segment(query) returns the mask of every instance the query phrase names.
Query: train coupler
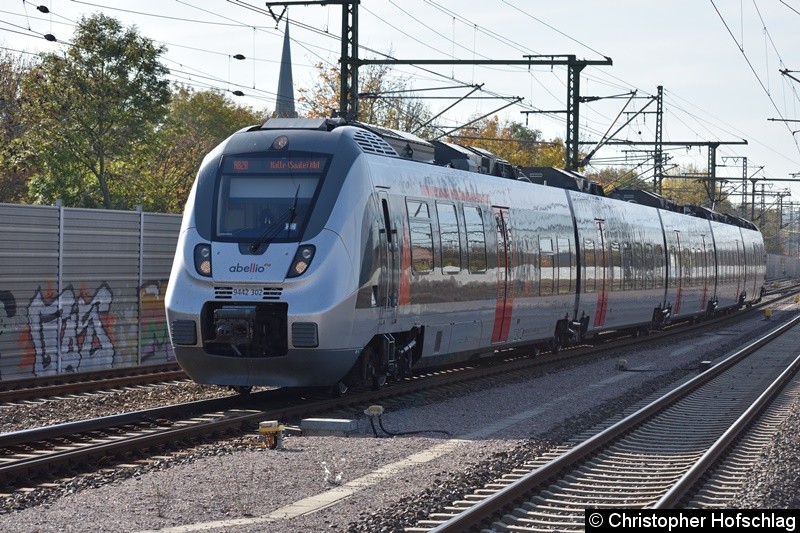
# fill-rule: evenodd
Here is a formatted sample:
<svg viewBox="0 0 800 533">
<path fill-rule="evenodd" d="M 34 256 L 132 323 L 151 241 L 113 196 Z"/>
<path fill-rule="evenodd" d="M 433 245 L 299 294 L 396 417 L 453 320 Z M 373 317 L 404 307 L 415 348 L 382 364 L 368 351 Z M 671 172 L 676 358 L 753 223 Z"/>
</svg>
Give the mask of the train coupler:
<svg viewBox="0 0 800 533">
<path fill-rule="evenodd" d="M 589 316 L 584 315 L 578 320 L 573 320 L 568 323 L 567 328 L 567 332 L 569 336 L 569 340 L 573 343 L 579 343 L 581 341 L 588 330 Z"/>
</svg>

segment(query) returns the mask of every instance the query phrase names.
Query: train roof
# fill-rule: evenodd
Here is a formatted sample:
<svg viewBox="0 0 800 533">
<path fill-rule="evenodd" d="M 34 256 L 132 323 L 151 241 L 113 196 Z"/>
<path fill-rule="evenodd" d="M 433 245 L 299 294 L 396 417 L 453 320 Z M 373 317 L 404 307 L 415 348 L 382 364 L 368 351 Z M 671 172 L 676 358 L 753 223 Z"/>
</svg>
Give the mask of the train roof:
<svg viewBox="0 0 800 533">
<path fill-rule="evenodd" d="M 648 191 L 637 189 L 623 189 L 617 188 L 611 193 L 611 197 L 628 202 L 641 204 L 666 210 L 737 226 L 748 229 L 757 230 L 756 225 L 745 219 L 728 214 L 720 213 L 704 207 L 689 204 L 683 205 L 677 204 L 672 200 Z"/>
<path fill-rule="evenodd" d="M 529 179 L 533 183 L 573 190 L 599 196 L 605 195 L 601 185 L 588 177 L 577 172 L 549 167 L 526 167 L 521 170 Z"/>
<path fill-rule="evenodd" d="M 515 167 L 507 161 L 484 149 L 438 140 L 428 141 L 410 133 L 374 125 L 352 121 L 348 122 L 341 118 L 271 118 L 262 125 L 248 128 L 244 131 L 297 129 L 327 131 L 346 125 L 366 130 L 380 137 L 386 145 L 376 151 L 370 142 L 368 147 L 359 142 L 365 151 L 391 157 L 396 157 L 433 165 L 450 167 L 462 170 L 575 191 L 598 196 L 605 196 L 602 186 L 590 178 L 577 172 L 549 167 Z M 672 200 L 645 190 L 615 188 L 609 196 L 614 199 L 680 213 L 758 231 L 757 226 L 748 220 L 728 214 L 720 213 L 701 206 L 679 205 Z"/>
</svg>

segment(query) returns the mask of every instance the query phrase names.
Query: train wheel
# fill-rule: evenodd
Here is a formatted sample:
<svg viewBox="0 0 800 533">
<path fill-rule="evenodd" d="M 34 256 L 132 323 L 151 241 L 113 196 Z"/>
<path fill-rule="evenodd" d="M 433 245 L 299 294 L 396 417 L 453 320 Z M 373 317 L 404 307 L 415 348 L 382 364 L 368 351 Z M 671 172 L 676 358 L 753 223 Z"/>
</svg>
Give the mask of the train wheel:
<svg viewBox="0 0 800 533">
<path fill-rule="evenodd" d="M 366 359 L 366 378 L 371 381 L 372 390 L 378 390 L 385 386 L 387 379 L 387 374 L 386 369 L 378 355 L 369 345 L 364 351 L 363 357 Z"/>
<path fill-rule="evenodd" d="M 338 383 L 332 386 L 331 392 L 332 396 L 337 398 L 345 395 L 349 391 L 349 386 L 343 381 L 339 381 Z"/>
<path fill-rule="evenodd" d="M 252 386 L 233 386 L 232 389 L 237 393 L 241 395 L 246 395 L 250 394 L 252 390 Z"/>
<path fill-rule="evenodd" d="M 379 390 L 385 386 L 387 381 L 387 376 L 384 374 L 380 375 L 376 375 L 372 377 L 372 390 Z"/>
</svg>

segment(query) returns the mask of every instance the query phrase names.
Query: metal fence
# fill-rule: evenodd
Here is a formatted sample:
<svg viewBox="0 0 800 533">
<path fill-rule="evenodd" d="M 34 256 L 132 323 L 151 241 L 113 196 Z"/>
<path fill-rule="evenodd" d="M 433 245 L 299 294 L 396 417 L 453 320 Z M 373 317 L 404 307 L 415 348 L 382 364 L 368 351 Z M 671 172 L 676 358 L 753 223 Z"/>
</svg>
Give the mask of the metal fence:
<svg viewBox="0 0 800 533">
<path fill-rule="evenodd" d="M 773 254 L 768 254 L 767 261 L 767 267 L 766 280 L 793 279 L 800 278 L 800 258 L 784 256 Z"/>
<path fill-rule="evenodd" d="M 166 325 L 163 300 L 175 251 L 181 219 L 178 215 L 7 204 L 0 204 L 0 380 L 7 381 L 21 378 L 131 366 L 174 360 Z"/>
</svg>

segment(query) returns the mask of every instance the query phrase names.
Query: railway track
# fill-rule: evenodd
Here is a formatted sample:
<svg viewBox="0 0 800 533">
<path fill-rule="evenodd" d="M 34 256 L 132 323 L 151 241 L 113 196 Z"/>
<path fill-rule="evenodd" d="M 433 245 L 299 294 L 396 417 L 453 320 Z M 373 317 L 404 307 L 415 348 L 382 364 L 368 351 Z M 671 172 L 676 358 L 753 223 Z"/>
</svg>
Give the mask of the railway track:
<svg viewBox="0 0 800 533">
<path fill-rule="evenodd" d="M 551 357 L 532 359 L 513 351 L 501 365 L 494 361 L 487 365 L 466 366 L 424 374 L 378 391 L 355 392 L 338 399 L 327 398 L 324 393 L 299 394 L 295 391 L 272 390 L 255 393 L 246 397 L 229 397 L 201 401 L 10 433 L 0 434 L 0 490 L 7 492 L 36 486 L 76 471 L 87 471 L 129 461 L 131 457 L 143 458 L 160 453 L 165 446 L 179 449 L 198 439 L 212 440 L 251 427 L 264 420 L 286 421 L 324 414 L 334 416 L 343 411 L 361 410 L 374 403 L 390 404 L 409 400 L 408 396 L 423 392 L 429 400 L 433 391 L 454 386 L 472 387 L 480 380 L 480 386 L 490 387 L 493 380 L 504 382 L 509 374 L 519 376 L 527 371 L 546 371 L 556 366 L 591 358 L 617 353 L 620 347 L 645 342 L 640 338 L 628 338 L 600 347 L 582 347 L 564 351 Z M 686 334 L 687 328 L 677 328 L 673 331 L 660 333 L 665 339 L 674 334 Z M 708 327 L 711 321 L 688 328 Z M 446 396 L 453 392 L 442 392 Z"/>
<path fill-rule="evenodd" d="M 38 377 L 14 380 L 7 382 L 0 382 L 0 403 L 9 403 L 30 400 L 37 400 L 50 397 L 71 394 L 90 392 L 162 382 L 188 379 L 184 371 L 175 363 L 162 364 L 118 369 L 110 369 L 88 372 L 60 374 L 56 376 Z"/>
<path fill-rule="evenodd" d="M 4 382 L 0 381 L 0 404 L 44 399 L 69 395 L 95 392 L 167 382 L 188 380 L 184 371 L 175 363 L 165 363 L 145 366 L 117 369 L 107 369 L 89 372 L 59 374 L 54 376 L 34 377 Z M 800 291 L 800 285 L 781 283 L 770 289 L 762 303 L 755 305 L 752 309 L 759 309 L 796 294 Z M 703 323 L 706 325 L 729 320 L 729 317 L 721 317 Z M 671 332 L 675 325 L 670 325 L 665 331 Z M 602 336 L 600 342 L 606 342 L 606 336 Z M 679 323 L 677 328 L 684 327 L 684 323 Z M 525 350 L 516 350 L 518 354 Z"/>
<path fill-rule="evenodd" d="M 800 364 L 797 347 L 800 339 L 800 315 L 674 390 L 594 435 L 577 437 L 573 443 L 508 474 L 405 531 L 433 531 L 438 533 L 473 530 L 482 527 L 498 531 L 584 531 L 585 509 L 699 507 L 719 506 L 726 496 L 718 490 L 721 484 L 732 490 L 731 472 L 738 470 L 741 479 L 742 461 L 759 452 L 747 448 L 749 443 L 765 443 L 788 403 L 797 398 L 800 387 L 796 374 Z"/>
</svg>

